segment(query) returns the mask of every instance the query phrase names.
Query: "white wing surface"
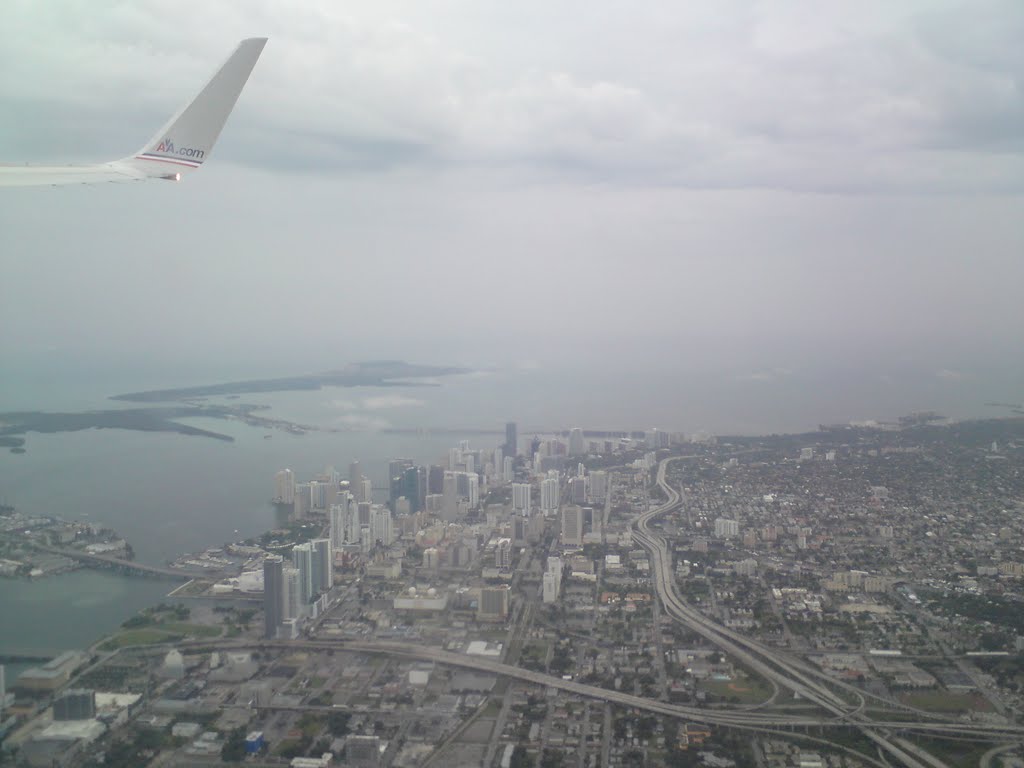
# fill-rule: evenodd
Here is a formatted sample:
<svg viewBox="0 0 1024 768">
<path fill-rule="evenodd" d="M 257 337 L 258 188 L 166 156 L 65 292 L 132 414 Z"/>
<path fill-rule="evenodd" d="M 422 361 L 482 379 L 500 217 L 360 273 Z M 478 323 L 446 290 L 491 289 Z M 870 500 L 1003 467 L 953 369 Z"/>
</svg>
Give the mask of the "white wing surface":
<svg viewBox="0 0 1024 768">
<path fill-rule="evenodd" d="M 179 180 L 182 174 L 199 168 L 209 157 L 213 147 L 266 42 L 266 38 L 251 38 L 242 41 L 195 98 L 182 109 L 148 142 L 135 154 L 123 159 L 95 165 L 43 166 L 0 165 L 0 186 L 26 186 L 83 184 L 134 181 L 156 178 Z"/>
</svg>

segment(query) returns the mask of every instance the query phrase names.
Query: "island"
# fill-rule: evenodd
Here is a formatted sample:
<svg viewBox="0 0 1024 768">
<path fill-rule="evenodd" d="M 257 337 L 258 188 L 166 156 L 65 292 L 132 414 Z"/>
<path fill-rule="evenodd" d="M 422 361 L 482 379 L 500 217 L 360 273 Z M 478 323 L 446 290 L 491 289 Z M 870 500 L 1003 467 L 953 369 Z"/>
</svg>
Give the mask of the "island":
<svg viewBox="0 0 1024 768">
<path fill-rule="evenodd" d="M 394 386 L 437 386 L 421 379 L 469 373 L 470 369 L 451 366 L 439 366 L 412 364 L 401 361 L 370 361 L 350 364 L 340 369 L 328 372 L 280 378 L 250 380 L 161 390 L 154 390 L 116 395 L 110 399 L 135 402 L 161 402 L 186 400 L 216 396 L 232 397 L 241 394 L 312 390 L 318 390 L 325 387 Z"/>
<path fill-rule="evenodd" d="M 262 379 L 113 395 L 112 400 L 140 403 L 178 403 L 174 405 L 149 405 L 144 407 L 102 409 L 80 412 L 23 411 L 0 413 L 0 447 L 6 447 L 13 453 L 25 453 L 25 434 L 29 432 L 48 433 L 74 432 L 89 429 L 118 429 L 153 432 L 167 432 L 233 442 L 234 438 L 226 434 L 182 423 L 180 419 L 204 418 L 239 421 L 260 429 L 275 429 L 297 434 L 325 429 L 261 415 L 270 406 L 246 403 L 216 404 L 204 402 L 206 398 L 218 396 L 234 401 L 242 394 L 267 393 L 287 391 L 318 390 L 325 387 L 405 387 L 440 386 L 430 379 L 467 373 L 471 369 L 449 366 L 412 364 L 401 361 L 371 361 L 350 364 L 334 371 L 281 378 Z M 347 428 L 329 428 L 329 431 L 347 431 Z"/>
</svg>

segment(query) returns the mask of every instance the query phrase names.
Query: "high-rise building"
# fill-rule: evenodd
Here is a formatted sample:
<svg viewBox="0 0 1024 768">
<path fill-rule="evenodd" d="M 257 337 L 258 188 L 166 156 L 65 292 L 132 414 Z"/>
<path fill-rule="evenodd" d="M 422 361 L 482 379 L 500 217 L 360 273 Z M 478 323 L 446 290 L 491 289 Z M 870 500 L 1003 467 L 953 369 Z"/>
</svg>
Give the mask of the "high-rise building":
<svg viewBox="0 0 1024 768">
<path fill-rule="evenodd" d="M 282 572 L 282 580 L 283 584 L 282 595 L 282 622 L 301 617 L 304 609 L 301 597 L 299 570 L 293 567 L 283 567 Z"/>
<path fill-rule="evenodd" d="M 531 507 L 531 485 L 528 483 L 512 483 L 512 502 L 513 509 L 528 512 Z"/>
<path fill-rule="evenodd" d="M 448 471 L 461 471 L 463 464 L 462 451 L 457 447 L 453 447 L 449 449 L 448 466 Z"/>
<path fill-rule="evenodd" d="M 265 558 L 263 565 L 264 587 L 265 636 L 269 640 L 275 637 L 282 620 L 283 596 L 284 589 L 283 580 L 283 558 L 271 555 Z"/>
<path fill-rule="evenodd" d="M 511 456 L 505 456 L 503 460 L 502 475 L 502 483 L 513 483 L 515 475 L 514 468 L 514 458 Z"/>
<path fill-rule="evenodd" d="M 346 543 L 353 544 L 358 543 L 360 539 L 361 522 L 360 521 L 360 505 L 353 497 L 349 499 L 348 514 L 345 523 L 344 534 Z"/>
<path fill-rule="evenodd" d="M 311 509 L 311 495 L 309 483 L 296 484 L 294 491 L 293 514 L 294 519 L 302 519 L 306 517 Z"/>
<path fill-rule="evenodd" d="M 293 547 L 292 552 L 293 566 L 299 571 L 299 589 L 301 602 L 304 606 L 310 602 L 315 592 L 313 573 L 314 550 L 311 543 L 307 542 Z"/>
<path fill-rule="evenodd" d="M 574 428 L 570 430 L 568 451 L 570 456 L 581 456 L 585 454 L 586 450 L 585 442 L 582 428 Z"/>
<path fill-rule="evenodd" d="M 596 503 L 602 503 L 606 500 L 608 492 L 608 475 L 603 469 L 590 473 L 590 491 L 591 499 Z"/>
<path fill-rule="evenodd" d="M 349 490 L 354 496 L 357 502 L 365 500 L 361 497 L 362 490 L 362 483 L 363 475 L 362 475 L 360 462 L 357 460 L 351 463 L 349 467 Z"/>
<path fill-rule="evenodd" d="M 311 577 L 314 594 L 328 592 L 333 586 L 333 555 L 330 539 L 320 538 L 309 542 L 313 550 L 312 568 Z"/>
<path fill-rule="evenodd" d="M 354 541 L 349 537 L 351 532 L 351 519 L 357 512 L 353 496 L 350 492 L 346 491 L 339 494 L 335 504 L 330 507 L 329 514 L 330 534 L 331 544 L 334 549 L 340 549 L 344 543 Z"/>
<path fill-rule="evenodd" d="M 494 449 L 492 466 L 493 468 L 493 475 L 500 479 L 503 473 L 504 459 L 504 449 L 500 446 Z"/>
<path fill-rule="evenodd" d="M 555 577 L 558 589 L 560 589 L 563 575 L 564 564 L 561 558 L 557 556 L 549 556 L 546 565 L 546 572 L 552 573 Z"/>
<path fill-rule="evenodd" d="M 414 463 L 412 459 L 394 459 L 389 462 L 388 477 L 388 484 L 389 490 L 388 505 L 394 511 L 396 502 L 399 497 L 404 496 L 408 497 L 405 491 L 404 485 L 405 479 L 405 473 L 408 468 L 414 467 Z"/>
<path fill-rule="evenodd" d="M 440 563 L 440 554 L 438 548 L 431 547 L 424 550 L 422 564 L 425 569 L 432 570 L 437 570 Z"/>
<path fill-rule="evenodd" d="M 549 477 L 541 481 L 541 509 L 548 513 L 558 508 L 560 499 L 560 485 L 557 476 L 553 478 Z"/>
<path fill-rule="evenodd" d="M 275 474 L 275 488 L 273 500 L 278 503 L 285 504 L 293 504 L 295 491 L 295 479 L 293 471 L 287 468 L 280 471 Z"/>
<path fill-rule="evenodd" d="M 581 507 L 574 505 L 569 505 L 562 508 L 562 544 L 566 546 L 581 546 L 583 543 L 583 516 Z"/>
<path fill-rule="evenodd" d="M 427 494 L 427 475 L 425 469 L 421 466 L 409 466 L 404 470 L 402 478 L 402 494 L 409 501 L 410 511 L 415 513 L 423 510 L 425 506 L 425 498 Z"/>
<path fill-rule="evenodd" d="M 444 475 L 443 488 L 443 499 L 442 518 L 447 521 L 451 521 L 461 517 L 464 512 L 477 507 L 479 503 L 479 476 L 473 473 L 457 471 L 446 471 Z"/>
<path fill-rule="evenodd" d="M 588 483 L 586 477 L 575 476 L 570 478 L 569 485 L 570 499 L 573 504 L 584 504 L 587 500 L 587 491 Z"/>
<path fill-rule="evenodd" d="M 510 569 L 512 562 L 512 543 L 510 539 L 504 538 L 499 540 L 496 548 L 495 559 L 495 565 L 500 569 Z"/>
<path fill-rule="evenodd" d="M 371 514 L 373 505 L 369 502 L 359 502 L 357 506 L 357 510 L 358 526 L 368 526 L 370 523 Z"/>
<path fill-rule="evenodd" d="M 430 465 L 428 472 L 428 479 L 427 488 L 428 494 L 443 494 L 443 480 L 446 469 L 440 465 Z"/>
<path fill-rule="evenodd" d="M 309 482 L 310 502 L 310 508 L 316 510 L 321 510 L 326 508 L 327 484 L 316 481 Z"/>
<path fill-rule="evenodd" d="M 386 547 L 390 545 L 394 540 L 393 527 L 393 520 L 390 510 L 382 507 L 376 507 L 371 512 L 371 520 L 370 524 L 371 538 L 374 543 L 379 542 Z"/>
<path fill-rule="evenodd" d="M 548 604 L 557 602 L 558 596 L 558 582 L 556 576 L 550 572 L 544 572 L 542 579 L 542 593 L 543 603 Z"/>
<path fill-rule="evenodd" d="M 508 457 L 515 457 L 518 453 L 518 445 L 517 426 L 515 422 L 507 422 L 505 428 L 506 439 L 504 446 L 504 454 Z"/>
<path fill-rule="evenodd" d="M 512 519 L 512 543 L 517 546 L 522 546 L 528 543 L 531 530 L 530 525 L 530 518 L 519 515 L 515 515 Z"/>
<path fill-rule="evenodd" d="M 456 519 L 458 511 L 458 487 L 456 473 L 452 471 L 447 471 L 444 473 L 443 496 L 443 505 L 442 518 L 447 521 L 451 521 Z"/>
<path fill-rule="evenodd" d="M 373 489 L 371 480 L 364 476 L 361 482 L 361 500 L 365 502 L 372 502 L 373 498 Z"/>
</svg>

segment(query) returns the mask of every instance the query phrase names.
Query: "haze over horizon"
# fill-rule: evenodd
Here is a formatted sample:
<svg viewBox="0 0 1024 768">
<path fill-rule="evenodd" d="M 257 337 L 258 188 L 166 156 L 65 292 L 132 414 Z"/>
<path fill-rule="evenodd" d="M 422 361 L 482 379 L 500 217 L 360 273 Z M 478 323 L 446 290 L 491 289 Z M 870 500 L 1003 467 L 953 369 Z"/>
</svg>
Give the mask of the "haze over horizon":
<svg viewBox="0 0 1024 768">
<path fill-rule="evenodd" d="M 649 3 L 642 10 L 598 2 L 581 15 L 568 4 L 444 3 L 444 13 L 409 2 L 290 5 L 278 0 L 243 9 L 150 1 L 55 8 L 19 1 L 0 9 L 0 150 L 6 161 L 96 161 L 127 154 L 196 91 L 239 38 L 259 34 L 271 38 L 207 167 L 180 184 L 2 191 L 0 202 L 0 356 L 6 368 L 64 372 L 117 366 L 158 386 L 325 370 L 343 362 L 379 358 L 480 366 L 571 364 L 705 371 L 758 380 L 785 371 L 867 369 L 882 377 L 904 367 L 954 388 L 982 378 L 1011 397 L 1022 385 L 1020 286 L 1024 277 L 1023 7 L 1013 2 L 869 3 L 809 15 L 777 2 Z M 203 20 L 183 31 L 180 18 Z"/>
</svg>

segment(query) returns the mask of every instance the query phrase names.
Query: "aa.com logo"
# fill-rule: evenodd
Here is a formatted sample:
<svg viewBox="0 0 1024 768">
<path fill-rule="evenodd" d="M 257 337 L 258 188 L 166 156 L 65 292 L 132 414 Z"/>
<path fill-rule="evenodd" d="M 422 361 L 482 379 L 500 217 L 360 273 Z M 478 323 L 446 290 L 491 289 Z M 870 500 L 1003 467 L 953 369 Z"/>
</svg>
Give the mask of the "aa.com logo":
<svg viewBox="0 0 1024 768">
<path fill-rule="evenodd" d="M 205 151 L 200 149 L 185 147 L 176 147 L 174 143 L 169 139 L 163 139 L 153 152 L 157 153 L 168 154 L 191 158 L 195 160 L 202 160 L 205 155 Z"/>
</svg>

